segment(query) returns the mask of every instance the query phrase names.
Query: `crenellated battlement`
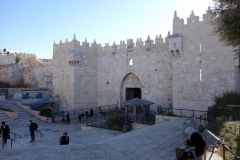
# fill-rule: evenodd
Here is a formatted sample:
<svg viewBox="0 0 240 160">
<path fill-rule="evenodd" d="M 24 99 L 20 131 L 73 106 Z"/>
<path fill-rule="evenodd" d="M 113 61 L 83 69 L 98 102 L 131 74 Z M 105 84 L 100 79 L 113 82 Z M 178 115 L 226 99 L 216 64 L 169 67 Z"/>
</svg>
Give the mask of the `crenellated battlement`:
<svg viewBox="0 0 240 160">
<path fill-rule="evenodd" d="M 73 110 L 114 104 L 120 107 L 123 101 L 137 97 L 151 101 L 156 104 L 153 109 L 158 105 L 169 106 L 170 103 L 173 108 L 183 109 L 207 110 L 207 107 L 212 105 L 211 95 L 221 93 L 225 90 L 234 90 L 235 84 L 239 84 L 240 80 L 236 81 L 237 71 L 234 67 L 234 61 L 231 53 L 233 47 L 224 46 L 213 32 L 213 28 L 210 23 L 207 23 L 210 17 L 209 10 L 203 16 L 203 21 L 191 11 L 185 25 L 183 19 L 179 18 L 176 11 L 174 12 L 173 23 L 173 32 L 168 32 L 166 37 L 158 34 L 153 37 L 148 37 L 133 39 L 126 39 L 119 42 L 116 41 L 109 43 L 96 44 L 96 40 L 92 43 L 85 38 L 81 42 L 77 40 L 75 33 L 72 40 L 59 40 L 53 43 L 53 60 L 48 63 L 48 61 L 42 66 L 23 69 L 21 65 L 17 65 L 17 67 L 0 67 L 0 81 L 11 84 L 15 84 L 19 82 L 29 86 L 48 88 L 53 88 L 54 95 L 60 96 L 59 110 Z M 1 55 L 2 62 L 10 61 L 9 57 L 13 57 L 9 55 Z M 16 61 L 12 58 L 11 64 Z"/>
<path fill-rule="evenodd" d="M 189 26 L 193 27 L 197 27 L 198 24 L 203 22 L 207 22 L 210 18 L 210 16 L 209 12 L 211 12 L 210 7 L 208 7 L 208 9 L 204 15 L 203 13 L 202 20 L 200 20 L 200 17 L 195 15 L 194 12 L 195 11 L 191 11 L 190 15 L 191 16 L 187 17 L 187 22 L 185 25 L 184 20 L 184 19 L 178 17 L 177 15 L 177 11 L 174 11 L 173 26 L 173 33 L 178 33 L 183 32 L 184 27 L 188 27 Z"/>
<path fill-rule="evenodd" d="M 90 44 L 87 40 L 87 39 L 81 43 L 76 38 L 75 33 L 72 41 L 68 41 L 68 39 L 64 42 L 63 43 L 61 39 L 60 42 L 57 44 L 54 40 L 53 45 L 53 50 L 58 52 L 65 49 L 65 53 L 68 49 L 70 54 L 71 50 L 83 48 L 93 48 L 97 47 L 99 51 L 112 51 L 114 54 L 117 50 L 124 49 L 128 49 L 126 50 L 131 51 L 135 48 L 139 48 L 141 47 L 147 50 L 151 50 L 151 46 L 163 44 L 168 44 L 168 40 L 170 36 L 170 32 L 169 31 L 167 37 L 165 37 L 165 41 L 161 34 L 157 35 L 156 36 L 155 41 L 151 39 L 150 39 L 149 35 L 148 37 L 144 42 L 141 37 L 139 38 L 135 41 L 135 43 L 133 39 L 127 39 L 127 43 L 126 44 L 124 40 L 117 44 L 116 44 L 115 40 L 114 42 L 111 46 L 109 43 L 105 43 L 103 47 L 100 42 L 100 44 L 97 44 L 95 39 L 94 38 L 94 42 Z"/>
</svg>

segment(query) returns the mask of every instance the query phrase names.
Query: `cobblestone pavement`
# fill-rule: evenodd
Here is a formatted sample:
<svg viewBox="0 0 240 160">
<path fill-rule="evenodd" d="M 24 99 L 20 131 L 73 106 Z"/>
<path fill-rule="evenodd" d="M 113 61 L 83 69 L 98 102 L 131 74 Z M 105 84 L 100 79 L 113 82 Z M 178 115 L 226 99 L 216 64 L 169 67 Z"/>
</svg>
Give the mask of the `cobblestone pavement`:
<svg viewBox="0 0 240 160">
<path fill-rule="evenodd" d="M 29 124 L 21 122 L 9 125 L 11 129 L 11 131 L 22 135 L 22 139 L 16 139 L 16 142 L 13 142 L 13 149 L 10 148 L 10 141 L 8 141 L 4 149 L 0 149 L 0 160 L 11 160 L 16 159 L 31 160 L 35 159 L 54 160 L 52 159 L 61 160 L 61 159 L 68 160 L 80 159 L 99 160 L 143 160 L 175 160 L 175 148 L 182 147 L 182 142 L 186 140 L 181 123 L 185 119 L 178 118 L 178 119 L 151 126 L 131 132 L 125 133 L 103 129 L 87 127 L 76 123 L 77 119 L 73 120 L 71 124 L 67 124 L 55 123 L 49 124 L 42 122 L 38 122 L 38 125 L 44 136 L 43 138 L 36 138 L 35 142 L 29 144 L 30 137 L 27 125 Z M 64 146 L 58 145 L 59 138 L 64 131 L 68 131 L 72 145 Z M 222 158 L 215 154 L 212 160 L 221 160 Z"/>
</svg>

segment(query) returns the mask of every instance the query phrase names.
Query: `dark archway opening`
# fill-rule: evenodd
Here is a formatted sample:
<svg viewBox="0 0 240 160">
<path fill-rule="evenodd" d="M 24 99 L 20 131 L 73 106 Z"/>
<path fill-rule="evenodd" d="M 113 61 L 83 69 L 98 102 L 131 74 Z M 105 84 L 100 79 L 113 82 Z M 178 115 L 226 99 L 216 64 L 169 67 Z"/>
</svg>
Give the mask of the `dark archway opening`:
<svg viewBox="0 0 240 160">
<path fill-rule="evenodd" d="M 125 93 L 126 97 L 126 100 L 133 99 L 133 98 L 137 98 L 141 99 L 141 88 L 126 88 L 126 92 L 125 90 L 126 94 Z"/>
</svg>

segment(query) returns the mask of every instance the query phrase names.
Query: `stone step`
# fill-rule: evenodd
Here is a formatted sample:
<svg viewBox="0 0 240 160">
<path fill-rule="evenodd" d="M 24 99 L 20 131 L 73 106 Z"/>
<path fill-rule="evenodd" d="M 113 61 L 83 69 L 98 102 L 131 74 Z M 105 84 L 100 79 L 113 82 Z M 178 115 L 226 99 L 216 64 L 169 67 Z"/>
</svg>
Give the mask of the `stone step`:
<svg viewBox="0 0 240 160">
<path fill-rule="evenodd" d="M 17 121 L 28 122 L 30 119 L 34 121 L 38 121 L 38 119 L 36 117 L 29 113 L 25 111 L 25 110 L 18 106 L 13 103 L 15 102 L 10 101 L 6 101 L 7 100 L 3 101 L 0 101 L 0 104 L 2 104 L 2 106 L 10 108 L 12 108 L 13 111 L 17 111 Z"/>
</svg>

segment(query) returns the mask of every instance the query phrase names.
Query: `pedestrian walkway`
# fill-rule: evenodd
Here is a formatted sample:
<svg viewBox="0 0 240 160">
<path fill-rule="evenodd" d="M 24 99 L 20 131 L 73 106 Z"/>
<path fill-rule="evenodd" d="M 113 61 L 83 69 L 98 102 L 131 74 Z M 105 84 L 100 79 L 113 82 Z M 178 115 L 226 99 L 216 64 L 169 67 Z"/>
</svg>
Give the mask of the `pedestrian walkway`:
<svg viewBox="0 0 240 160">
<path fill-rule="evenodd" d="M 76 124 L 77 120 L 72 120 L 72 124 L 64 124 L 54 123 L 50 124 L 46 123 L 41 123 L 38 128 L 45 134 L 44 138 L 36 138 L 35 143 L 29 143 L 30 137 L 26 124 L 20 122 L 9 126 L 13 129 L 19 130 L 19 134 L 23 133 L 23 139 L 17 139 L 13 145 L 14 149 L 10 149 L 10 143 L 8 142 L 7 146 L 0 153 L 0 157 L 5 160 L 16 159 L 42 159 L 46 160 L 50 159 L 67 160 L 79 159 L 100 160 L 149 160 L 175 160 L 175 148 L 182 147 L 182 142 L 186 140 L 181 123 L 185 119 L 179 118 L 178 119 L 161 123 L 141 129 L 126 133 L 121 132 L 84 126 L 80 131 L 80 123 Z M 64 131 L 68 131 L 68 135 L 70 136 L 70 141 L 74 144 L 66 146 L 62 146 L 58 145 L 59 138 Z M 216 155 L 211 160 L 221 160 L 222 158 Z"/>
</svg>

